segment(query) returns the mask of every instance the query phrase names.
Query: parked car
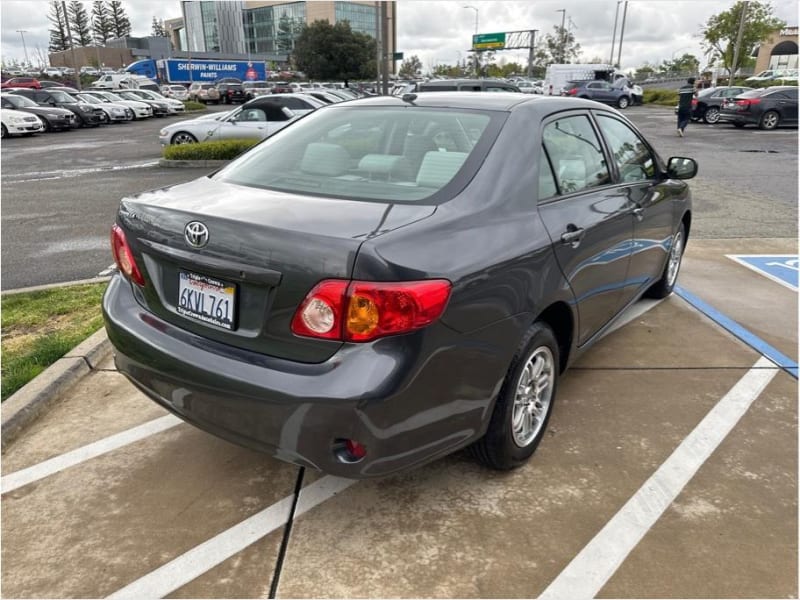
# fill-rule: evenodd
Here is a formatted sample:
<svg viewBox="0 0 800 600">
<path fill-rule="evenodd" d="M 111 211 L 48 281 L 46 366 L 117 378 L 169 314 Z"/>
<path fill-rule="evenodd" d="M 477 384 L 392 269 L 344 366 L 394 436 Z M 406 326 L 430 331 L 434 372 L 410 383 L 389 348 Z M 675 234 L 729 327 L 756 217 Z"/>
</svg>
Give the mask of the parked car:
<svg viewBox="0 0 800 600">
<path fill-rule="evenodd" d="M 153 101 L 166 103 L 170 114 L 179 114 L 185 112 L 185 106 L 182 101 L 172 98 L 167 98 L 155 91 L 143 89 L 134 89 L 129 91 L 147 101 Z"/>
<path fill-rule="evenodd" d="M 0 101 L 3 109 L 12 111 L 15 110 L 36 115 L 40 120 L 44 126 L 43 131 L 55 131 L 66 130 L 77 126 L 77 119 L 73 112 L 69 110 L 55 107 L 49 107 L 41 106 L 32 100 L 24 96 L 13 94 L 4 93 L 0 95 Z"/>
<path fill-rule="evenodd" d="M 114 93 L 121 98 L 127 100 L 142 102 L 150 106 L 151 107 L 153 116 L 160 117 L 166 117 L 170 112 L 170 108 L 165 99 L 162 101 L 151 99 L 139 94 L 134 93 L 141 90 L 118 90 Z"/>
<path fill-rule="evenodd" d="M 720 113 L 720 121 L 729 122 L 740 128 L 748 124 L 756 125 L 761 129 L 771 130 L 781 125 L 798 125 L 798 88 L 794 86 L 774 86 L 769 88 L 754 89 L 743 93 L 733 98 L 727 99 Z"/>
<path fill-rule="evenodd" d="M 159 140 L 162 145 L 176 145 L 217 140 L 250 138 L 255 139 L 264 139 L 287 125 L 298 116 L 279 101 L 269 95 L 252 101 L 238 109 L 229 112 L 226 116 L 216 119 L 199 118 L 175 123 L 163 128 L 159 133 Z"/>
<path fill-rule="evenodd" d="M 41 90 L 29 89 L 14 89 L 10 93 L 24 96 L 43 106 L 49 106 L 63 108 L 69 110 L 75 114 L 78 125 L 82 127 L 95 127 L 103 123 L 105 119 L 105 112 L 79 100 L 70 94 L 60 90 L 50 88 Z"/>
<path fill-rule="evenodd" d="M 765 81 L 773 79 L 780 71 L 776 69 L 768 69 L 770 70 L 765 70 L 757 74 L 752 76 L 745 79 L 746 82 L 752 82 Z"/>
<path fill-rule="evenodd" d="M 100 72 L 95 67 L 91 66 L 82 66 L 80 69 L 80 74 L 84 75 L 93 76 L 99 76 Z"/>
<path fill-rule="evenodd" d="M 14 77 L 0 84 L 0 89 L 19 88 L 41 89 L 41 85 L 37 78 L 30 77 Z"/>
<path fill-rule="evenodd" d="M 89 90 L 82 93 L 90 96 L 116 104 L 126 106 L 132 110 L 134 120 L 148 118 L 153 116 L 153 107 L 140 99 L 136 100 L 125 99 L 117 95 L 112 92 L 95 90 Z"/>
<path fill-rule="evenodd" d="M 464 91 L 507 92 L 519 92 L 520 90 L 517 86 L 506 82 L 492 79 L 447 79 L 443 80 L 433 80 L 425 82 L 421 82 L 417 84 L 417 91 L 421 92 Z"/>
<path fill-rule="evenodd" d="M 534 82 L 523 80 L 519 80 L 515 84 L 519 89 L 519 91 L 523 93 L 534 94 L 543 94 L 543 89 L 541 86 L 537 86 Z"/>
<path fill-rule="evenodd" d="M 329 90 L 313 89 L 308 89 L 303 93 L 317 99 L 321 101 L 326 104 L 333 104 L 344 101 L 344 98 L 336 95 Z"/>
<path fill-rule="evenodd" d="M 101 109 L 105 115 L 105 123 L 123 122 L 133 120 L 135 116 L 132 109 L 122 104 L 113 103 L 109 100 L 103 98 L 99 98 L 93 95 L 81 93 L 73 94 L 79 100 L 87 103 L 94 107 Z"/>
<path fill-rule="evenodd" d="M 692 99 L 692 111 L 691 118 L 694 120 L 702 120 L 708 124 L 714 124 L 718 122 L 720 118 L 720 113 L 724 101 L 752 89 L 753 88 L 742 86 L 736 86 L 728 87 L 727 86 L 707 88 L 698 93 L 696 98 Z M 676 105 L 675 113 L 679 112 Z"/>
<path fill-rule="evenodd" d="M 265 81 L 251 81 L 242 83 L 242 87 L 244 91 L 246 100 L 251 100 L 257 97 L 270 94 L 272 91 L 271 87 Z"/>
<path fill-rule="evenodd" d="M 584 99 L 588 99 L 618 107 L 624 109 L 631 105 L 633 101 L 631 93 L 627 88 L 615 88 L 609 82 L 600 80 L 592 80 L 590 81 L 574 81 L 568 82 L 563 95 Z"/>
<path fill-rule="evenodd" d="M 220 96 L 221 102 L 224 104 L 243 103 L 248 99 L 241 83 L 220 83 L 216 86 Z"/>
<path fill-rule="evenodd" d="M 45 129 L 41 120 L 36 115 L 16 110 L 7 110 L 0 107 L 0 127 L 1 137 L 5 139 L 13 135 L 30 136 Z"/>
<path fill-rule="evenodd" d="M 42 72 L 45 76 L 50 77 L 60 77 L 64 75 L 64 71 L 60 68 L 56 67 L 47 67 Z"/>
<path fill-rule="evenodd" d="M 478 459 L 494 469 L 510 469 L 525 463 L 544 436 L 563 370 L 608 330 L 623 311 L 644 294 L 665 298 L 676 282 L 691 223 L 691 198 L 686 182 L 698 169 L 692 158 L 662 160 L 644 136 L 617 111 L 594 102 L 562 98 L 543 100 L 517 94 L 421 93 L 413 98 L 379 97 L 331 105 L 293 123 L 215 173 L 190 182 L 123 199 L 111 234 L 118 269 L 103 298 L 103 313 L 117 368 L 155 401 L 198 428 L 288 461 L 348 478 L 378 477 L 415 467 L 471 444 Z"/>
<path fill-rule="evenodd" d="M 52 88 L 54 87 L 59 88 L 64 87 L 64 82 L 60 82 L 49 80 L 39 80 L 40 89 Z"/>
<path fill-rule="evenodd" d="M 213 84 L 207 83 L 196 83 L 191 84 L 188 91 L 189 99 L 190 100 L 206 104 L 210 103 L 219 104 L 220 99 L 219 92 Z"/>
<path fill-rule="evenodd" d="M 165 85 L 161 87 L 161 93 L 164 97 L 182 101 L 188 100 L 188 92 L 187 88 L 182 85 Z"/>
</svg>

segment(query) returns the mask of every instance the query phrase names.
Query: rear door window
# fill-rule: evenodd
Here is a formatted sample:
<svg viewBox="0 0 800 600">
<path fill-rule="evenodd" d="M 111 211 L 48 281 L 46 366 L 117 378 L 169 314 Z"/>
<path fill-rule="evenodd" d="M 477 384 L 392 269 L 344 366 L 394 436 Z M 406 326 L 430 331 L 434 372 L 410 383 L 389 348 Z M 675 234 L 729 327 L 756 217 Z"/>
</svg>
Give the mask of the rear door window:
<svg viewBox="0 0 800 600">
<path fill-rule="evenodd" d="M 550 122 L 545 126 L 543 134 L 544 145 L 551 160 L 558 186 L 562 193 L 571 193 L 609 184 L 611 180 L 602 146 L 588 116 L 583 114 L 562 117 Z"/>
</svg>

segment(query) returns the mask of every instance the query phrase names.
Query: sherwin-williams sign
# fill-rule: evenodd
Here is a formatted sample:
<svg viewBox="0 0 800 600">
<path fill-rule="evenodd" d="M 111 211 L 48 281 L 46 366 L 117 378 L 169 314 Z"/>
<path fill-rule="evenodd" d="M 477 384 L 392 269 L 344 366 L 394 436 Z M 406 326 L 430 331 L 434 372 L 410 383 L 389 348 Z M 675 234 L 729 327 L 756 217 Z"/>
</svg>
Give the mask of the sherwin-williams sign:
<svg viewBox="0 0 800 600">
<path fill-rule="evenodd" d="M 213 82 L 221 78 L 234 77 L 243 81 L 266 80 L 266 66 L 264 62 L 246 61 L 217 61 L 207 60 L 167 59 L 165 63 L 167 78 L 169 82 L 182 83 L 201 81 Z"/>
</svg>

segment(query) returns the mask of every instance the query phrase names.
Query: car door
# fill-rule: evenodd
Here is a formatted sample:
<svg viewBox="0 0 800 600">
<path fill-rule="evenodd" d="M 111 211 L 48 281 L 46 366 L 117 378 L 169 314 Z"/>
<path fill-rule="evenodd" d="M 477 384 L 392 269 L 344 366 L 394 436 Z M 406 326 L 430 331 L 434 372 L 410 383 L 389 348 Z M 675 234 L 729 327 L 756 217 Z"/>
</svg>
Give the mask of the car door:
<svg viewBox="0 0 800 600">
<path fill-rule="evenodd" d="M 773 94 L 777 107 L 781 114 L 781 124 L 798 124 L 798 91 L 796 87 L 792 89 L 785 89 L 778 93 Z"/>
<path fill-rule="evenodd" d="M 671 245 L 675 220 L 669 186 L 661 180 L 657 157 L 645 140 L 630 125 L 611 113 L 596 111 L 595 117 L 612 157 L 613 165 L 620 190 L 625 194 L 630 212 L 633 216 L 633 233 L 629 268 L 621 294 L 618 309 L 628 304 L 643 288 L 647 287 L 661 276 Z"/>
<path fill-rule="evenodd" d="M 264 139 L 268 134 L 268 126 L 266 113 L 262 108 L 256 107 L 244 107 L 231 115 L 227 120 L 225 129 L 226 139 L 236 137 L 240 138 L 259 139 Z"/>
<path fill-rule="evenodd" d="M 633 230 L 631 207 L 627 192 L 614 185 L 607 155 L 588 112 L 580 111 L 554 117 L 543 124 L 543 159 L 540 165 L 540 176 L 546 179 L 540 183 L 539 213 L 552 240 L 557 261 L 574 294 L 578 316 L 578 344 L 584 344 L 616 314 L 628 271 Z M 555 192 L 548 196 L 547 188 Z M 548 173 L 553 183 L 547 181 Z"/>
</svg>

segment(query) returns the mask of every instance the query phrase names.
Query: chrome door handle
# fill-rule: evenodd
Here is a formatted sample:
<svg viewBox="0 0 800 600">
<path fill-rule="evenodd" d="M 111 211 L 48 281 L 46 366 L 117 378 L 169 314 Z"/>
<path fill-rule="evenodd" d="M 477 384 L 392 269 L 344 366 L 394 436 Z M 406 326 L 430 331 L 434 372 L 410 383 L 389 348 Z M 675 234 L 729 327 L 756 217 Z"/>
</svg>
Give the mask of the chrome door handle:
<svg viewBox="0 0 800 600">
<path fill-rule="evenodd" d="M 585 230 L 582 228 L 577 228 L 573 225 L 569 225 L 567 231 L 562 234 L 560 239 L 563 244 L 568 244 L 577 247 L 585 234 Z"/>
</svg>

